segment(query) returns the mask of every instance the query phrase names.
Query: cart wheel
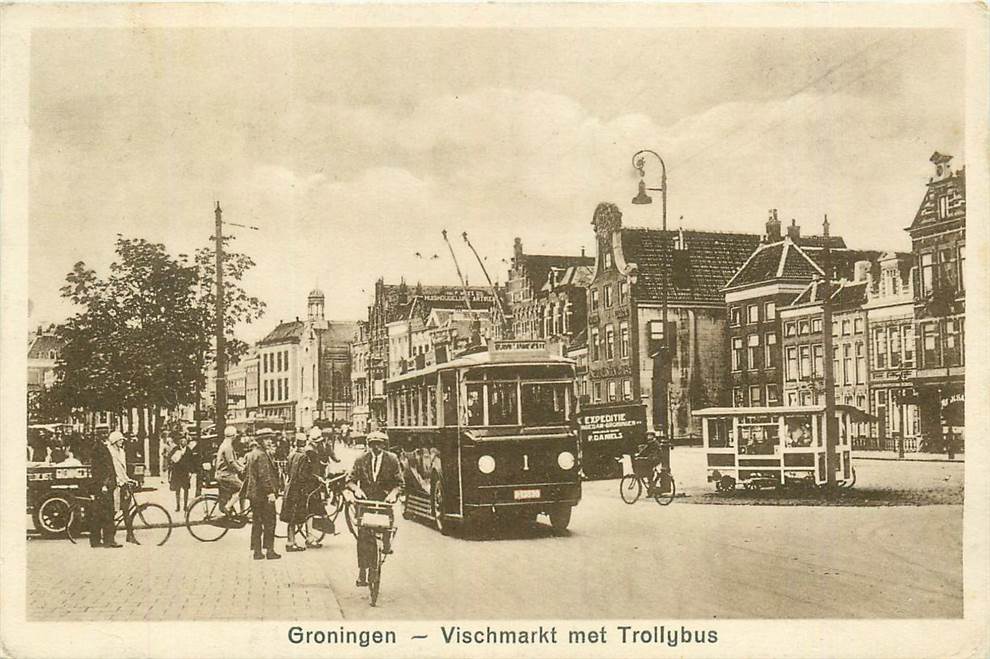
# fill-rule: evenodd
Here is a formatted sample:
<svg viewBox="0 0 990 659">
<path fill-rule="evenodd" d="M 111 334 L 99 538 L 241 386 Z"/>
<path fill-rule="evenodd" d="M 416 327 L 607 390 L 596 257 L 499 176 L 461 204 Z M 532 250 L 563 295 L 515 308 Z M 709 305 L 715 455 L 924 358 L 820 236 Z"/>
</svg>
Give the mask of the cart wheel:
<svg viewBox="0 0 990 659">
<path fill-rule="evenodd" d="M 48 537 L 54 537 L 64 533 L 68 524 L 72 505 L 66 497 L 60 494 L 51 494 L 39 505 L 35 508 L 33 517 L 35 528 L 44 535 Z"/>
<path fill-rule="evenodd" d="M 735 479 L 730 476 L 723 476 L 718 483 L 722 492 L 731 492 L 735 489 L 736 483 Z"/>
<path fill-rule="evenodd" d="M 619 487 L 622 500 L 627 504 L 633 504 L 640 498 L 642 491 L 642 485 L 638 477 L 633 474 L 626 474 L 620 481 Z"/>
</svg>

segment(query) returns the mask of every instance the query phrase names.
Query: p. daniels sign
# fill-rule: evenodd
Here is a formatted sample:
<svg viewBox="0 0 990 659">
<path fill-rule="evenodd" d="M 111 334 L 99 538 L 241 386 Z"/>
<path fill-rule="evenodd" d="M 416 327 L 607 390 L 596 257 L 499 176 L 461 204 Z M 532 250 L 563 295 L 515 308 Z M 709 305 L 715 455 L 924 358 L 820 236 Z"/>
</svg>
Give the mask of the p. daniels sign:
<svg viewBox="0 0 990 659">
<path fill-rule="evenodd" d="M 582 462 L 585 475 L 590 478 L 605 478 L 615 476 L 621 469 L 616 459 L 627 453 L 635 452 L 639 443 L 645 440 L 646 424 L 645 406 L 641 404 L 622 404 L 585 408 L 577 418 L 582 455 Z"/>
</svg>

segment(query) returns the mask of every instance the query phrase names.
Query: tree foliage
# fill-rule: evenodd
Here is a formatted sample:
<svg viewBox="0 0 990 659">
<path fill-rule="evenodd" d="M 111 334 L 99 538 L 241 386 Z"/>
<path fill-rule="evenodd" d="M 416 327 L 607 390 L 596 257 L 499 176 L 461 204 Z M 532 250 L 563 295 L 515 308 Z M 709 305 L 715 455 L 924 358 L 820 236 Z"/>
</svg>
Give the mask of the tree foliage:
<svg viewBox="0 0 990 659">
<path fill-rule="evenodd" d="M 171 408 L 194 401 L 203 384 L 203 366 L 212 355 L 211 338 L 213 331 L 213 249 L 199 249 L 194 258 L 170 255 L 162 244 L 118 236 L 115 248 L 117 257 L 104 278 L 80 261 L 67 276 L 60 293 L 81 308 L 58 331 L 65 344 L 56 367 L 56 385 L 51 395 L 65 407 L 89 410 L 119 410 L 144 407 Z M 225 296 L 230 298 L 226 321 L 230 340 L 228 355 L 238 356 L 247 346 L 232 336 L 236 323 L 257 319 L 263 313 L 264 303 L 244 292 L 239 283 L 243 275 L 255 264 L 249 257 L 231 253 L 225 261 Z"/>
</svg>

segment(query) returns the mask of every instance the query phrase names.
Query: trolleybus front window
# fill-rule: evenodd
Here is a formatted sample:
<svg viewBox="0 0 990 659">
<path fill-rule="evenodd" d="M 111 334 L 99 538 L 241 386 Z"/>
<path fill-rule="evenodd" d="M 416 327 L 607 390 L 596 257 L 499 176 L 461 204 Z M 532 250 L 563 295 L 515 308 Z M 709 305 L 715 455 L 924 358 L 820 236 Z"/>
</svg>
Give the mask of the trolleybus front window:
<svg viewBox="0 0 990 659">
<path fill-rule="evenodd" d="M 517 387 L 516 382 L 491 382 L 488 386 L 488 425 L 514 425 L 519 424 L 518 413 Z"/>
<path fill-rule="evenodd" d="M 566 423 L 568 385 L 564 383 L 522 383 L 522 421 L 524 425 L 557 425 Z"/>
</svg>

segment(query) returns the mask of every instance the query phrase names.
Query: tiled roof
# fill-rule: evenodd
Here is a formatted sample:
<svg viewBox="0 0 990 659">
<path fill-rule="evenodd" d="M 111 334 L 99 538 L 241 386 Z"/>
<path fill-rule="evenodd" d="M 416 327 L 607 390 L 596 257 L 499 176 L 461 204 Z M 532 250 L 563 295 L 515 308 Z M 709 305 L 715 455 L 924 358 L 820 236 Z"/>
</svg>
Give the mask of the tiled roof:
<svg viewBox="0 0 990 659">
<path fill-rule="evenodd" d="M 353 342 L 358 329 L 358 323 L 354 321 L 344 321 L 330 320 L 328 329 L 323 331 L 322 337 L 324 342 L 329 342 L 332 344 L 345 344 Z"/>
<path fill-rule="evenodd" d="M 623 228 L 621 232 L 623 253 L 626 261 L 638 265 L 638 276 L 633 292 L 639 300 L 660 301 L 664 275 L 668 277 L 668 302 L 673 302 L 723 303 L 724 297 L 721 290 L 739 267 L 747 260 L 759 243 L 759 235 L 751 234 L 696 231 L 668 231 L 640 228 Z M 674 242 L 683 237 L 684 249 L 673 250 Z"/>
<path fill-rule="evenodd" d="M 527 276 L 531 282 L 534 290 L 541 290 L 546 282 L 550 268 L 567 268 L 573 266 L 593 266 L 595 261 L 593 257 L 581 256 L 524 254 L 521 256 L 522 264 L 525 268 Z"/>
<path fill-rule="evenodd" d="M 825 245 L 825 237 L 818 235 L 809 235 L 807 236 L 798 236 L 793 242 L 806 250 L 809 249 L 823 248 Z M 831 249 L 844 249 L 846 245 L 843 238 L 839 236 L 830 236 L 828 240 L 828 244 Z"/>
<path fill-rule="evenodd" d="M 741 288 L 779 279 L 805 281 L 822 274 L 813 260 L 802 248 L 788 239 L 773 243 L 759 245 L 744 264 L 736 271 L 724 288 Z"/>
<path fill-rule="evenodd" d="M 30 346 L 28 352 L 28 358 L 33 359 L 49 359 L 49 353 L 53 350 L 58 354 L 66 344 L 63 340 L 56 336 L 48 334 L 40 334 L 34 340 Z"/>
<path fill-rule="evenodd" d="M 830 251 L 833 273 L 833 278 L 854 280 L 854 266 L 857 261 L 868 261 L 872 263 L 878 260 L 883 252 L 876 250 L 839 249 Z M 824 250 L 806 250 L 806 253 L 824 270 Z"/>
<path fill-rule="evenodd" d="M 562 269 L 558 269 L 559 273 L 556 277 L 554 288 L 562 288 L 568 286 L 572 286 L 580 288 L 586 288 L 590 283 L 594 276 L 594 270 L 592 265 L 582 266 L 572 266 Z M 551 291 L 549 276 L 543 287 L 543 291 Z"/>
<path fill-rule="evenodd" d="M 261 345 L 280 343 L 291 341 L 296 341 L 301 337 L 305 322 L 298 320 L 281 323 L 258 343 Z"/>
<path fill-rule="evenodd" d="M 867 282 L 833 281 L 831 285 L 831 300 L 833 310 L 840 310 L 856 308 L 864 304 L 867 300 Z M 790 306 L 799 306 L 821 302 L 824 296 L 825 288 L 822 280 L 816 279 L 807 286 L 795 299 Z"/>
</svg>

